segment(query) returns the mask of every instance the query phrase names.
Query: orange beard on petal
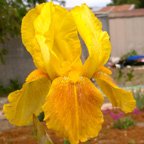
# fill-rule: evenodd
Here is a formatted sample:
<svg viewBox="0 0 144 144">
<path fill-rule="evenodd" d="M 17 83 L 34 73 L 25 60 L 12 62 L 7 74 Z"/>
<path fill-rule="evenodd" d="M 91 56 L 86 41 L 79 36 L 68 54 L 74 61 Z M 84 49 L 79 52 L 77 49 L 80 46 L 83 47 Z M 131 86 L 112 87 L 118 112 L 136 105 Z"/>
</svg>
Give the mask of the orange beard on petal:
<svg viewBox="0 0 144 144">
<path fill-rule="evenodd" d="M 101 128 L 101 126 L 103 122 L 103 117 L 102 113 L 100 109 L 103 101 L 103 98 L 101 94 L 91 81 L 88 78 L 84 77 L 79 77 L 79 78 L 76 82 L 72 81 L 69 77 L 60 77 L 56 79 L 55 79 L 52 84 L 50 90 L 43 108 L 45 115 L 45 120 L 48 128 L 56 131 L 59 135 L 63 136 L 69 140 L 71 144 L 78 144 L 80 140 L 81 141 L 83 142 L 90 138 L 95 137 L 97 136 Z"/>
</svg>

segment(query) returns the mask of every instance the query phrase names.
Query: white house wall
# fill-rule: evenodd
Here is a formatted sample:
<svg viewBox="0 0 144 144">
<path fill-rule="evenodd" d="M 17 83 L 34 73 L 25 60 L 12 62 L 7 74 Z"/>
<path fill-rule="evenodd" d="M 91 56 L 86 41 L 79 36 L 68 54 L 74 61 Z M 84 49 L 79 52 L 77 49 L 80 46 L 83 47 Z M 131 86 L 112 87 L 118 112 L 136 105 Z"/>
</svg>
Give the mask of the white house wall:
<svg viewBox="0 0 144 144">
<path fill-rule="evenodd" d="M 110 36 L 112 44 L 112 56 L 123 56 L 121 55 L 125 54 L 131 50 L 135 50 L 140 54 L 144 54 L 144 17 L 129 17 L 127 18 L 117 18 L 109 19 L 109 26 Z"/>
</svg>

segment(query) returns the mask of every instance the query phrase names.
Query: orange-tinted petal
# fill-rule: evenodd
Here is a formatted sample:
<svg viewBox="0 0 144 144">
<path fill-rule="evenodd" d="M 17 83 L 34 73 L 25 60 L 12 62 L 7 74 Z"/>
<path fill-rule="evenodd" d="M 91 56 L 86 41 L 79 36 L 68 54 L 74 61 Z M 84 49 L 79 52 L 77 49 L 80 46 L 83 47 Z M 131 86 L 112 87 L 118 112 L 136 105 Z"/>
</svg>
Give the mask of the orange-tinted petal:
<svg viewBox="0 0 144 144">
<path fill-rule="evenodd" d="M 47 74 L 40 70 L 37 69 L 33 71 L 27 76 L 26 81 L 27 82 L 31 82 L 37 80 L 41 78 L 45 78 L 43 77 L 48 78 L 49 78 Z"/>
<path fill-rule="evenodd" d="M 69 77 L 59 77 L 53 81 L 52 85 L 43 108 L 45 115 L 45 120 L 48 128 L 55 130 L 57 133 L 63 136 L 69 140 L 71 144 L 78 144 L 80 140 L 81 141 L 83 142 L 90 138 L 97 136 L 101 128 L 101 125 L 103 121 L 103 117 L 100 109 L 102 104 L 103 98 L 98 90 L 92 83 L 90 80 L 84 77 L 79 77 L 78 81 L 77 82 L 73 82 Z"/>
</svg>

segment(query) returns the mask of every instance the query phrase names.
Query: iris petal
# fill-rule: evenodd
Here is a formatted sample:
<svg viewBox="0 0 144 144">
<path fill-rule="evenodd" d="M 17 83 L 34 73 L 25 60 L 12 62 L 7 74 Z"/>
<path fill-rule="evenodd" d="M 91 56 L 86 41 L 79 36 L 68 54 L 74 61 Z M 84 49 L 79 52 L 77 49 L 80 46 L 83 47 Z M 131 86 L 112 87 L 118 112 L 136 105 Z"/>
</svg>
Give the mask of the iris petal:
<svg viewBox="0 0 144 144">
<path fill-rule="evenodd" d="M 62 136 L 69 139 L 71 143 L 72 144 L 78 144 L 79 140 L 83 142 L 90 138 L 97 136 L 101 128 L 101 125 L 103 121 L 103 117 L 101 111 L 101 106 L 103 99 L 100 92 L 96 88 L 91 82 L 88 78 L 82 77 L 79 78 L 77 82 L 73 82 L 69 77 L 59 77 L 53 81 L 52 85 L 43 108 L 44 110 L 45 116 L 45 120 L 48 128 L 55 130 L 56 132 Z"/>
<path fill-rule="evenodd" d="M 27 82 L 23 85 L 22 89 L 18 90 L 14 92 L 10 93 L 8 97 L 9 103 L 4 105 L 3 109 L 6 117 L 12 124 L 20 126 L 29 124 L 32 122 L 32 118 L 33 114 L 38 115 L 42 110 L 41 106 L 44 104 L 45 98 L 48 93 L 51 83 L 47 76 L 37 70 L 33 72 L 28 76 Z M 39 72 L 39 76 L 38 74 Z"/>
<path fill-rule="evenodd" d="M 35 19 L 36 19 L 44 5 L 43 3 L 42 5 L 38 5 L 35 9 L 30 10 L 23 19 L 22 22 L 21 31 L 22 35 L 22 39 L 23 43 L 30 54 L 32 55 L 34 63 L 35 63 L 36 67 L 44 71 L 46 71 L 44 62 L 41 52 L 40 47 L 35 37 L 35 30 L 33 26 L 33 23 Z"/>
<path fill-rule="evenodd" d="M 106 63 L 109 58 L 111 50 L 111 46 L 107 32 L 103 32 L 102 29 L 102 25 L 100 21 L 95 16 L 88 7 L 84 4 L 82 6 L 78 7 L 76 7 L 71 11 L 72 13 L 77 26 L 78 32 L 79 32 L 87 47 L 88 48 L 89 56 L 86 60 L 84 64 L 84 69 L 83 71 L 84 75 L 90 78 L 91 78 L 94 73 L 98 68 Z"/>
<path fill-rule="evenodd" d="M 24 18 L 22 24 L 22 36 L 23 42 L 25 45 L 27 49 L 33 57 L 34 61 L 38 67 L 47 72 L 51 79 L 54 79 L 55 77 L 60 76 L 65 74 L 69 71 L 74 68 L 80 67 L 82 65 L 81 62 L 80 58 L 81 54 L 81 47 L 80 42 L 78 38 L 77 30 L 72 16 L 70 12 L 69 12 L 65 9 L 50 2 L 51 3 L 45 3 L 38 6 L 34 9 L 30 10 L 26 16 Z"/>
<path fill-rule="evenodd" d="M 116 85 L 111 77 L 105 73 L 101 72 L 98 72 L 95 76 L 96 80 L 98 84 L 102 90 L 106 95 L 107 97 L 108 95 L 109 100 L 112 102 L 113 106 L 120 107 L 123 111 L 127 113 L 127 112 L 131 112 L 136 107 L 136 103 L 131 92 L 124 90 L 121 88 L 120 88 Z"/>
</svg>

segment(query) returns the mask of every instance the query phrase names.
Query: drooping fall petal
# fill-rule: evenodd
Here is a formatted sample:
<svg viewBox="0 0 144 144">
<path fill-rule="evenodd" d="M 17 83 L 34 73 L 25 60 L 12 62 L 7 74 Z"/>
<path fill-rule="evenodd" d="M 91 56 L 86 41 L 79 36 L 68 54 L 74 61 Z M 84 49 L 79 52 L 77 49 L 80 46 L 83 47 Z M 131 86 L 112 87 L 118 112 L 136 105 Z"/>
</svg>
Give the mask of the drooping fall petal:
<svg viewBox="0 0 144 144">
<path fill-rule="evenodd" d="M 8 97 L 9 103 L 4 105 L 3 109 L 6 117 L 12 124 L 20 126 L 29 124 L 32 122 L 33 114 L 38 115 L 42 110 L 42 105 L 44 104 L 45 98 L 48 93 L 51 83 L 47 76 L 38 70 L 35 70 L 29 75 L 27 81 L 22 87 L 23 88 L 14 92 L 10 93 Z"/>
<path fill-rule="evenodd" d="M 35 81 L 42 78 L 49 78 L 47 74 L 40 70 L 37 69 L 33 71 L 27 76 L 26 81 L 26 82 L 30 82 Z"/>
<path fill-rule="evenodd" d="M 79 42 L 76 26 L 74 22 L 73 18 L 70 12 L 69 12 L 65 9 L 50 2 L 50 3 L 41 4 L 34 9 L 30 10 L 30 12 L 24 17 L 22 25 L 22 36 L 23 42 L 33 57 L 36 62 L 37 60 L 37 56 L 43 63 L 44 67 L 49 75 L 51 79 L 52 79 L 58 76 L 66 74 L 67 72 L 73 68 L 78 67 L 82 65 L 80 59 L 81 51 L 80 40 Z M 31 19 L 31 21 L 30 22 L 27 20 Z M 30 15 L 32 12 L 32 16 Z M 32 38 L 32 43 L 31 41 Z"/>
<path fill-rule="evenodd" d="M 94 73 L 96 70 L 98 68 L 106 63 L 109 58 L 111 50 L 111 46 L 107 32 L 103 32 L 102 29 L 102 25 L 100 21 L 95 16 L 88 7 L 84 4 L 82 6 L 78 7 L 76 7 L 71 11 L 72 13 L 77 26 L 78 32 L 79 32 L 87 47 L 88 48 L 89 56 L 86 60 L 84 64 L 84 68 L 83 73 L 90 78 L 91 78 Z"/>
<path fill-rule="evenodd" d="M 101 106 L 103 99 L 100 92 L 98 90 L 92 83 L 89 79 L 84 77 L 80 77 L 77 81 L 78 82 L 74 82 L 68 77 L 59 77 L 53 81 L 52 85 L 43 108 L 45 115 L 45 120 L 48 128 L 55 130 L 57 133 L 63 136 L 68 139 L 71 143 L 72 144 L 78 144 L 79 140 L 83 142 L 90 138 L 97 136 L 101 128 L 101 125 L 103 121 L 103 117 L 101 111 Z"/>
<path fill-rule="evenodd" d="M 136 107 L 136 103 L 131 92 L 130 92 L 118 87 L 114 82 L 112 78 L 107 74 L 102 72 L 97 72 L 99 73 L 96 73 L 94 77 L 95 77 L 98 84 L 102 90 L 106 95 L 115 107 L 120 107 L 123 111 L 127 113 L 127 112 L 131 112 Z"/>
</svg>

